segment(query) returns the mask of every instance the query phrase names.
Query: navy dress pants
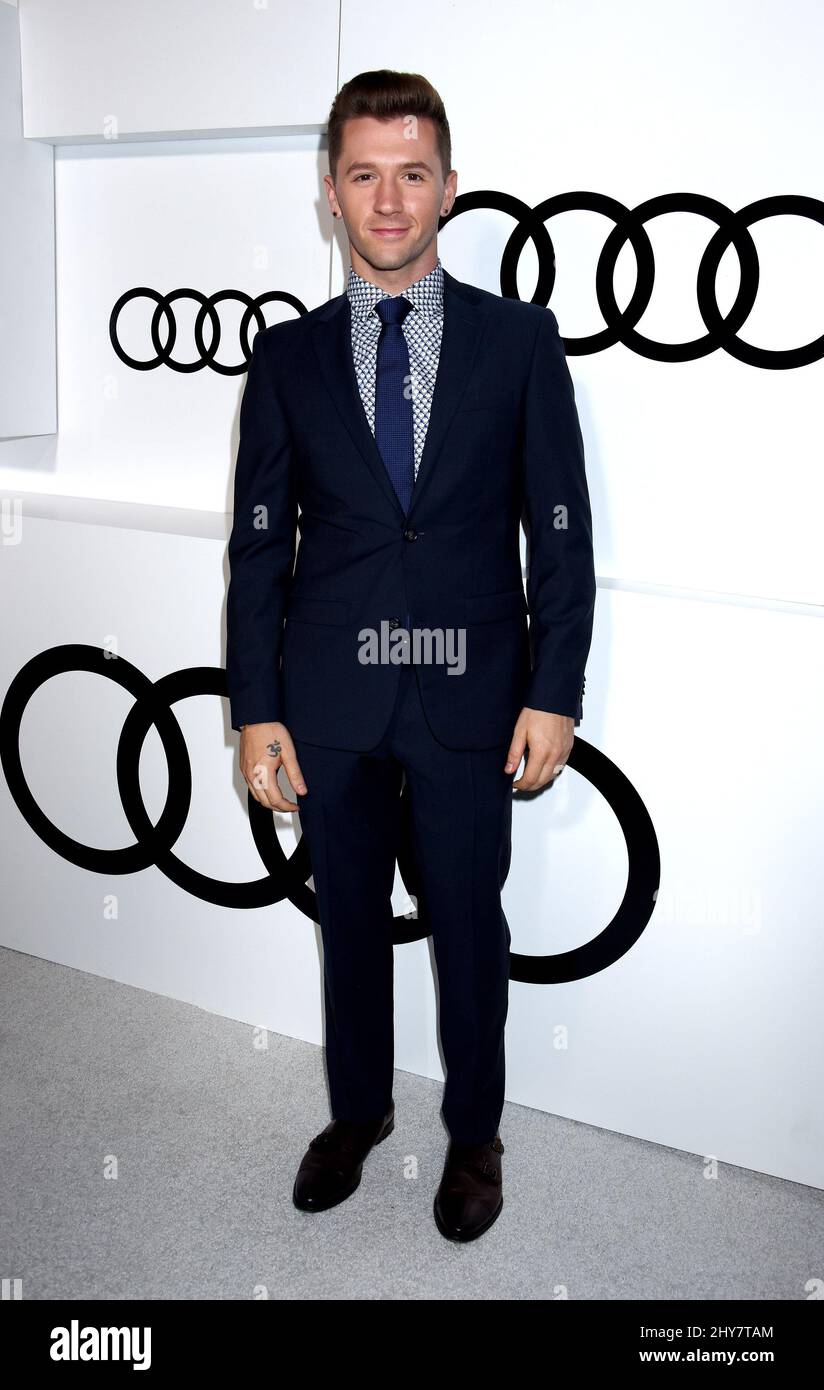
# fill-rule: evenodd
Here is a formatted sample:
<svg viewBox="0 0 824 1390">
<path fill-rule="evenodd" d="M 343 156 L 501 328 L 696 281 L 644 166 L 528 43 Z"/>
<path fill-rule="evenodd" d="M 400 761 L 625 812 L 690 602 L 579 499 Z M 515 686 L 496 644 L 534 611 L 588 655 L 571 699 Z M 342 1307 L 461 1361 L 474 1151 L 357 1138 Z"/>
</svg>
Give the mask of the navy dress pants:
<svg viewBox="0 0 824 1390">
<path fill-rule="evenodd" d="M 301 827 L 308 843 L 323 942 L 327 1070 L 333 1119 L 362 1121 L 384 1116 L 391 1104 L 394 1066 L 393 911 L 391 903 L 400 820 L 400 795 L 405 775 L 410 803 L 415 858 L 429 912 L 440 998 L 440 1034 L 446 1072 L 442 1111 L 451 1139 L 462 1144 L 486 1143 L 496 1135 L 504 1102 L 505 1074 L 504 1036 L 508 1005 L 510 932 L 501 903 L 501 891 L 509 869 L 513 773 L 504 773 L 508 743 L 487 751 L 454 750 L 439 743 L 429 729 L 420 698 L 415 665 L 401 665 L 398 694 L 390 724 L 380 744 L 366 753 L 293 741 L 308 790 L 299 798 Z"/>
</svg>

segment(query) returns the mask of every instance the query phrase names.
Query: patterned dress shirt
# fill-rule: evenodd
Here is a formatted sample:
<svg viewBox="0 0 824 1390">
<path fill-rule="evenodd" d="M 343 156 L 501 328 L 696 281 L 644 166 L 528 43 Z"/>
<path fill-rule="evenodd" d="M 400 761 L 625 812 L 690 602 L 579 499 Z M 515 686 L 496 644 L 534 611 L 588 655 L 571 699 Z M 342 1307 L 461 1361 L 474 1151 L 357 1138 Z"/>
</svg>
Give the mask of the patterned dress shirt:
<svg viewBox="0 0 824 1390">
<path fill-rule="evenodd" d="M 411 377 L 414 445 L 414 475 L 416 479 L 425 443 L 440 354 L 443 325 L 443 267 L 439 258 L 433 269 L 401 292 L 413 305 L 401 326 L 409 351 Z M 354 364 L 360 395 L 371 431 L 375 434 L 375 385 L 377 350 L 382 323 L 374 308 L 379 300 L 392 297 L 385 290 L 363 278 L 350 266 L 346 291 L 351 309 L 351 339 Z"/>
</svg>

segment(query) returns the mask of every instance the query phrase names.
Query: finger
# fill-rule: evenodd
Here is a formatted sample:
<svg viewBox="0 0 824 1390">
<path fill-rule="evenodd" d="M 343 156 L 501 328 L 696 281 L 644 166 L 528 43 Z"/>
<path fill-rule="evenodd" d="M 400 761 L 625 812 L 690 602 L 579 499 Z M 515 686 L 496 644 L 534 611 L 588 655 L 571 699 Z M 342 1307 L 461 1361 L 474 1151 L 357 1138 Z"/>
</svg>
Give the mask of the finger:
<svg viewBox="0 0 824 1390">
<path fill-rule="evenodd" d="M 284 810 L 283 797 L 277 782 L 277 769 L 278 763 L 274 758 L 266 763 L 259 762 L 252 765 L 250 769 L 244 774 L 256 800 L 266 809 L 275 810 Z M 289 803 L 290 809 L 293 804 Z"/>
<path fill-rule="evenodd" d="M 262 806 L 266 809 L 271 809 L 264 793 L 260 788 L 255 787 L 248 777 L 244 775 L 244 779 L 248 789 L 253 798 Z"/>
<path fill-rule="evenodd" d="M 293 751 L 284 750 L 283 755 L 283 766 L 290 784 L 294 792 L 303 795 L 308 791 L 297 759 Z"/>
<path fill-rule="evenodd" d="M 282 794 L 277 783 L 273 781 L 267 788 L 257 788 L 250 783 L 247 783 L 251 792 L 255 799 L 264 809 L 289 813 L 293 812 L 299 809 L 297 804 L 290 801 Z"/>
<path fill-rule="evenodd" d="M 544 783 L 543 776 L 550 762 L 550 756 L 546 750 L 530 747 L 526 767 L 521 777 L 511 785 L 515 789 L 529 791 L 538 790 Z"/>
<path fill-rule="evenodd" d="M 277 760 L 272 758 L 271 762 L 252 763 L 252 767 L 246 767 L 243 774 L 256 796 L 256 801 L 260 802 L 262 807 L 270 805 L 270 796 L 272 789 L 272 784 L 277 783 L 278 773 Z"/>
<path fill-rule="evenodd" d="M 504 771 L 508 773 L 514 772 L 519 765 L 523 756 L 526 745 L 526 737 L 525 733 L 519 733 L 516 731 L 511 742 L 508 752 Z"/>
<path fill-rule="evenodd" d="M 270 768 L 270 772 L 267 791 L 268 803 L 271 809 L 287 813 L 293 813 L 299 809 L 297 803 L 289 799 L 282 791 L 277 775 L 279 768 Z M 290 755 L 284 751 L 281 756 L 283 760 L 280 764 L 286 771 L 286 757 Z M 294 754 L 291 758 L 294 762 Z"/>
<path fill-rule="evenodd" d="M 535 784 L 532 790 L 537 790 L 554 782 L 563 769 L 563 764 L 559 756 L 549 753 L 535 775 Z"/>
<path fill-rule="evenodd" d="M 287 813 L 293 813 L 299 810 L 298 804 L 290 801 L 279 791 L 276 793 L 270 793 L 269 806 L 274 810 Z"/>
<path fill-rule="evenodd" d="M 282 812 L 291 813 L 297 810 L 297 804 L 286 797 L 281 788 L 277 776 L 278 768 L 274 767 L 269 770 L 268 784 L 265 792 L 268 806 L 273 810 Z"/>
</svg>

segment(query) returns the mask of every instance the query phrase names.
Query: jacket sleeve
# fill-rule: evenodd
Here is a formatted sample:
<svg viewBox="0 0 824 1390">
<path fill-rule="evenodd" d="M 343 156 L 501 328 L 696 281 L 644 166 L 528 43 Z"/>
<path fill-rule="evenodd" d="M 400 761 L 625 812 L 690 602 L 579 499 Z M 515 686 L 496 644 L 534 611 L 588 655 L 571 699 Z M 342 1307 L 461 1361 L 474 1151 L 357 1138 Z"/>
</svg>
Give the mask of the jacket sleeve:
<svg viewBox="0 0 824 1390">
<path fill-rule="evenodd" d="M 541 312 L 525 399 L 523 470 L 528 558 L 527 599 L 530 612 L 530 639 L 532 666 L 524 706 L 571 717 L 577 722 L 582 718 L 585 668 L 591 642 L 596 591 L 591 512 L 586 476 L 584 450 L 573 386 L 556 317 L 548 307 Z"/>
<path fill-rule="evenodd" d="M 287 422 L 277 395 L 272 356 L 272 329 L 261 329 L 255 337 L 240 409 L 239 442 L 234 479 L 234 516 L 228 547 L 230 575 L 226 609 L 227 641 L 226 669 L 232 728 L 239 729 L 243 723 L 283 722 L 283 705 L 280 666 L 284 613 L 295 557 L 297 514 L 293 449 Z"/>
</svg>

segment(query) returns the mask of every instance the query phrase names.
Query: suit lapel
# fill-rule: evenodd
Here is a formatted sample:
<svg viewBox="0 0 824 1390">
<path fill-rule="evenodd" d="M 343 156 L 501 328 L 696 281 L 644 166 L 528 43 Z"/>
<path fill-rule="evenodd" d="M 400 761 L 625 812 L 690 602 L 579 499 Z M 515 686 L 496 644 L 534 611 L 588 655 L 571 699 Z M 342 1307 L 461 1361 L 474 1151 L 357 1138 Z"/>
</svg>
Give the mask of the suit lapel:
<svg viewBox="0 0 824 1390">
<path fill-rule="evenodd" d="M 488 316 L 481 294 L 473 287 L 456 280 L 444 270 L 444 321 L 439 361 L 426 439 L 417 478 L 413 488 L 409 516 L 410 520 L 433 473 L 454 413 L 469 382 Z M 402 523 L 406 519 L 371 431 L 359 393 L 351 346 L 351 317 L 348 297 L 345 293 L 329 302 L 313 321 L 312 340 L 323 379 L 342 421 L 380 489 Z"/>
<path fill-rule="evenodd" d="M 403 512 L 381 456 L 374 441 L 359 393 L 351 346 L 351 315 L 348 297 L 345 293 L 329 302 L 313 322 L 312 340 L 323 379 L 344 425 L 387 500 L 402 518 Z"/>
</svg>

